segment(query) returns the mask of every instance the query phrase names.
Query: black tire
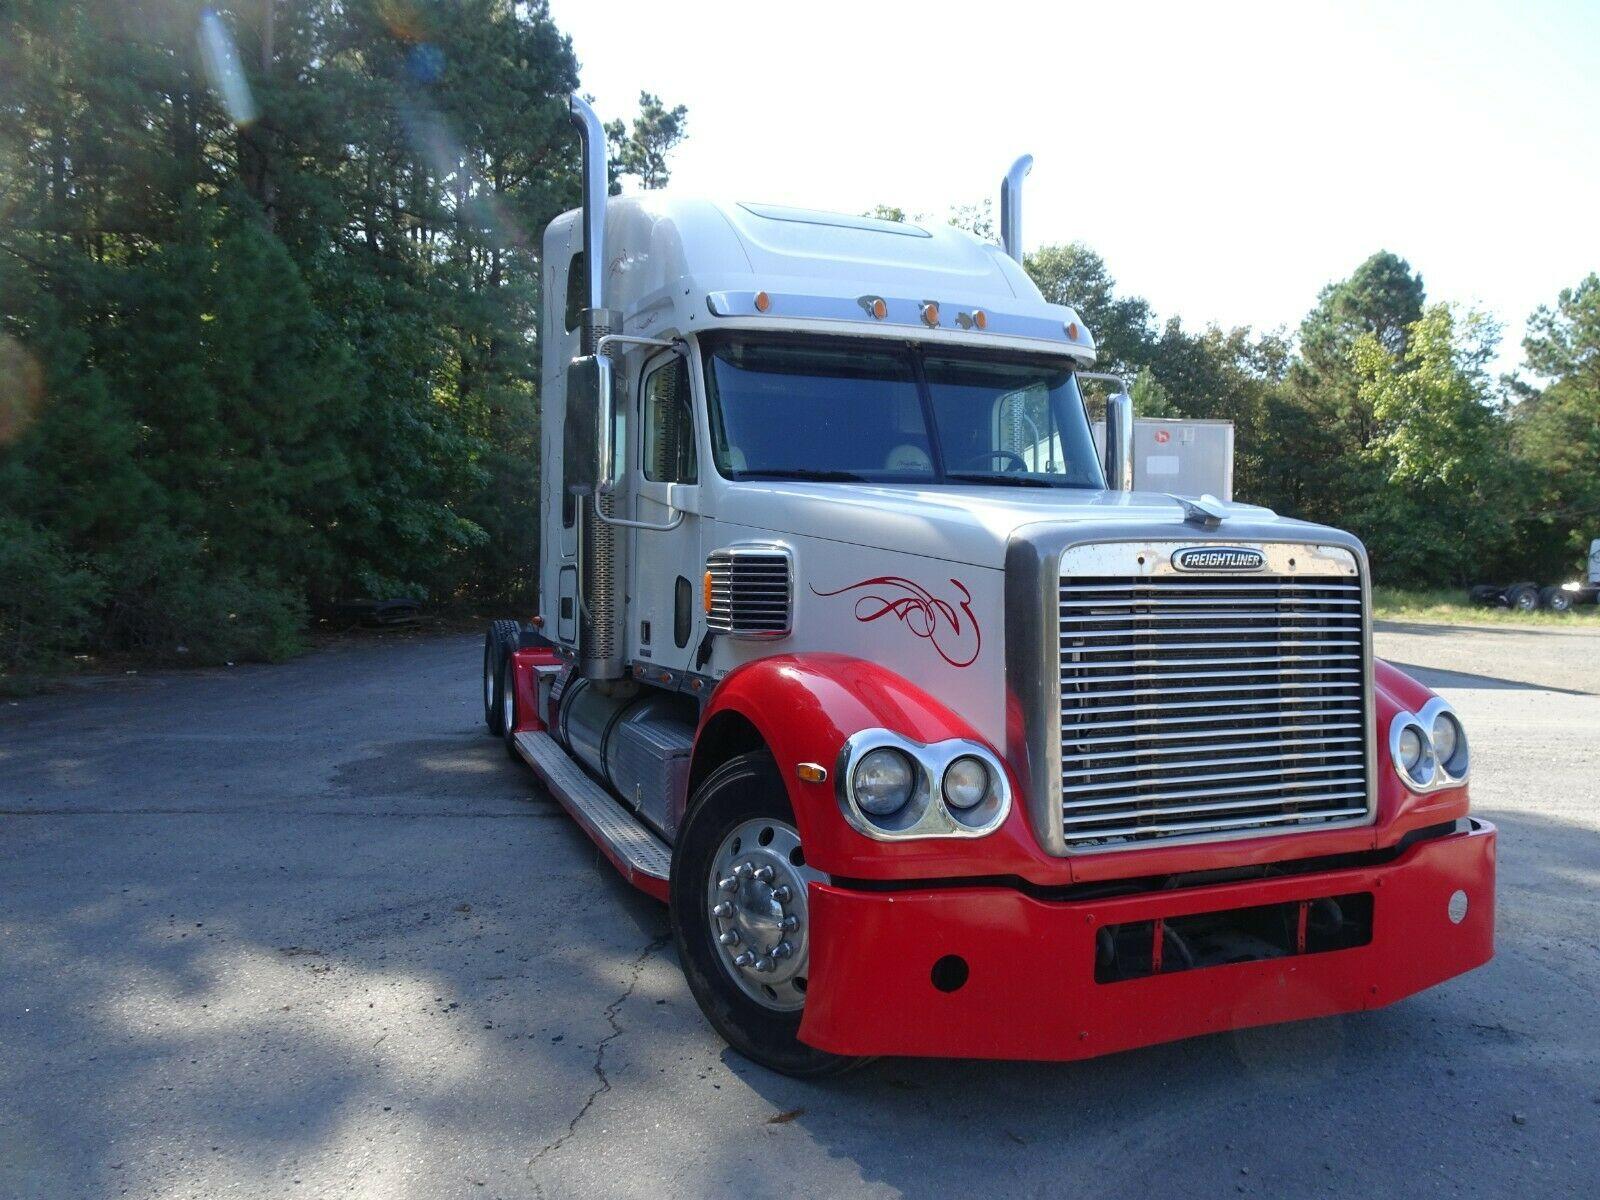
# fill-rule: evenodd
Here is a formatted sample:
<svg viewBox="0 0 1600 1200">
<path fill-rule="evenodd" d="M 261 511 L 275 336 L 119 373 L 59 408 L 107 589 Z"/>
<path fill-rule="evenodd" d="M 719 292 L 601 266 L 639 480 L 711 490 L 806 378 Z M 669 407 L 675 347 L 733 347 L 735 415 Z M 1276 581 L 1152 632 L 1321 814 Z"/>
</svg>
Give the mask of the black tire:
<svg viewBox="0 0 1600 1200">
<path fill-rule="evenodd" d="M 680 960 L 690 989 L 705 1016 L 731 1047 L 752 1061 L 783 1074 L 807 1079 L 835 1075 L 859 1065 L 864 1059 L 834 1055 L 808 1046 L 798 1040 L 801 1012 L 777 1012 L 756 1002 L 735 983 L 713 938 L 707 893 L 714 858 L 725 837 L 741 822 L 767 817 L 793 825 L 794 820 L 779 773 L 770 755 L 763 751 L 737 756 L 714 771 L 696 791 L 675 843 L 670 884 L 670 921 Z"/>
<path fill-rule="evenodd" d="M 1547 586 L 1540 592 L 1540 598 L 1544 608 L 1555 613 L 1566 613 L 1572 608 L 1572 596 L 1559 587 L 1555 586 Z"/>
<path fill-rule="evenodd" d="M 1540 606 L 1540 595 L 1538 587 L 1531 583 L 1521 583 L 1509 588 L 1506 595 L 1508 605 L 1511 609 L 1529 613 L 1536 612 Z"/>
<path fill-rule="evenodd" d="M 487 731 L 491 736 L 503 736 L 504 730 L 501 715 L 503 696 L 500 689 L 502 659 L 516 646 L 519 634 L 517 623 L 509 618 L 492 621 L 485 635 L 483 665 L 483 677 L 484 720 Z"/>
<path fill-rule="evenodd" d="M 514 676 L 514 663 L 510 652 L 501 656 L 500 675 L 496 690 L 502 699 L 501 715 L 502 737 L 508 756 L 513 762 L 520 762 L 521 758 L 515 747 L 515 731 L 519 716 Z"/>
<path fill-rule="evenodd" d="M 1501 589 L 1494 585 L 1481 584 L 1472 586 L 1469 590 L 1469 602 L 1474 605 L 1481 606 L 1490 606 L 1499 603 L 1501 596 Z"/>
</svg>

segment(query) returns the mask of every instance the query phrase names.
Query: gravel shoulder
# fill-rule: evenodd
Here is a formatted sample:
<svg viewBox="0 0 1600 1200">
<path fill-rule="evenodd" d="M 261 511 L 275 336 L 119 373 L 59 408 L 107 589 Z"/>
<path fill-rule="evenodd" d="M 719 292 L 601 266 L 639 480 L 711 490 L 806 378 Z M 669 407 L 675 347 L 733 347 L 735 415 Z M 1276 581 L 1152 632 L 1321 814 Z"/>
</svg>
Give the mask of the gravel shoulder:
<svg viewBox="0 0 1600 1200">
<path fill-rule="evenodd" d="M 1389 1010 L 1200 1039 L 1073 1065 L 887 1060 L 830 1084 L 800 1084 L 753 1067 L 724 1049 L 693 1006 L 667 940 L 664 910 L 622 884 L 568 819 L 479 727 L 476 641 L 464 635 L 333 647 L 284 666 L 152 675 L 0 707 L 0 1197 L 486 1197 L 998 1194 L 1367 1196 L 1591 1196 L 1600 1168 L 1600 713 L 1594 645 L 1545 633 L 1383 627 L 1377 650 L 1442 688 L 1464 714 L 1475 747 L 1477 808 L 1502 828 L 1498 958 L 1487 967 Z"/>
</svg>

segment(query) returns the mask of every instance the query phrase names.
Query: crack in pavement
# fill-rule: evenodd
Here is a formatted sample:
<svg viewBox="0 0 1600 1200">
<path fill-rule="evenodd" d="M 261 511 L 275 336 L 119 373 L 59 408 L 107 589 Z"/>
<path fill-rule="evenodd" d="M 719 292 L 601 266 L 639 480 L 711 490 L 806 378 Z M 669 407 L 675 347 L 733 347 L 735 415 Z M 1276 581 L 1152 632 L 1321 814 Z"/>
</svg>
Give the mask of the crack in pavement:
<svg viewBox="0 0 1600 1200">
<path fill-rule="evenodd" d="M 671 933 L 664 933 L 651 940 L 632 962 L 628 982 L 624 991 L 605 1008 L 603 1015 L 612 1030 L 597 1043 L 592 1069 L 598 1083 L 589 1093 L 581 1107 L 569 1122 L 565 1132 L 539 1149 L 528 1161 L 528 1172 L 531 1177 L 539 1161 L 558 1150 L 575 1135 L 577 1128 L 599 1098 L 611 1090 L 611 1082 L 605 1070 L 604 1059 L 607 1046 L 624 1032 L 617 1018 L 622 1007 L 634 992 L 645 962 L 670 941 Z M 536 1180 L 534 1189 L 542 1196 L 542 1190 Z"/>
</svg>

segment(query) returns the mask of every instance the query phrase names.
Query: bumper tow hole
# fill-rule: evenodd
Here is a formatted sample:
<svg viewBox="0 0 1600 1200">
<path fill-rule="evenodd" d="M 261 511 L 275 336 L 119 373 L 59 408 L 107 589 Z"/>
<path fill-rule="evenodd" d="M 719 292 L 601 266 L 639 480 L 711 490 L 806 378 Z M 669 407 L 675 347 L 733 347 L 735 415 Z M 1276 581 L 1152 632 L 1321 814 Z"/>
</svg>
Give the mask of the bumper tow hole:
<svg viewBox="0 0 1600 1200">
<path fill-rule="evenodd" d="M 941 992 L 951 993 L 961 988 L 968 980 L 970 972 L 968 964 L 960 955 L 945 955 L 937 960 L 933 966 L 930 975 L 933 986 Z"/>
</svg>

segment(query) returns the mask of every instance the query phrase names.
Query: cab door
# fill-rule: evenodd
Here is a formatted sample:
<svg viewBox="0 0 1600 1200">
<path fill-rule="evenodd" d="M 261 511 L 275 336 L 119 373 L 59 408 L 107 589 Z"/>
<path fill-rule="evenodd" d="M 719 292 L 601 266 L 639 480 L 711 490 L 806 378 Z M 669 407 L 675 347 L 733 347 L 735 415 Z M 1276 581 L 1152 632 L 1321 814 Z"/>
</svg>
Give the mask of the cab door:
<svg viewBox="0 0 1600 1200">
<path fill-rule="evenodd" d="M 636 451 L 632 464 L 637 521 L 650 525 L 676 524 L 671 529 L 632 529 L 632 596 L 629 642 L 635 660 L 676 671 L 689 670 L 702 628 L 699 588 L 703 565 L 700 543 L 700 494 L 696 431 L 688 365 L 683 355 L 669 352 L 646 360 L 636 393 Z"/>
</svg>

